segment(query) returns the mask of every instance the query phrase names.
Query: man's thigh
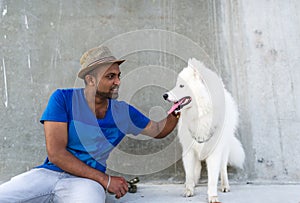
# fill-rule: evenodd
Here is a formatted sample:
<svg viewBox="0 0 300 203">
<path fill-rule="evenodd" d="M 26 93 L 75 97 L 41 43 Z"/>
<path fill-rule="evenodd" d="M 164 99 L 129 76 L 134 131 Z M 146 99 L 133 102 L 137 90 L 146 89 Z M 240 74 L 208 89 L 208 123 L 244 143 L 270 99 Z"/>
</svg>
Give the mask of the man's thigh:
<svg viewBox="0 0 300 203">
<path fill-rule="evenodd" d="M 53 202 L 64 202 L 68 203 L 70 202 L 75 203 L 79 202 L 100 203 L 105 203 L 106 194 L 103 188 L 100 184 L 95 181 L 89 179 L 76 177 L 70 175 L 70 176 L 66 178 L 60 179 L 55 188 L 54 193 L 55 193 L 54 197 Z"/>
<path fill-rule="evenodd" d="M 29 202 L 33 203 L 37 202 L 41 203 L 42 202 L 48 202 L 52 197 L 52 191 L 55 185 L 58 180 L 61 173 L 52 171 L 45 169 L 33 169 L 29 171 L 21 174 L 14 177 L 9 181 L 0 185 L 0 202 L 3 203 L 10 202 L 8 203 L 17 202 Z"/>
</svg>

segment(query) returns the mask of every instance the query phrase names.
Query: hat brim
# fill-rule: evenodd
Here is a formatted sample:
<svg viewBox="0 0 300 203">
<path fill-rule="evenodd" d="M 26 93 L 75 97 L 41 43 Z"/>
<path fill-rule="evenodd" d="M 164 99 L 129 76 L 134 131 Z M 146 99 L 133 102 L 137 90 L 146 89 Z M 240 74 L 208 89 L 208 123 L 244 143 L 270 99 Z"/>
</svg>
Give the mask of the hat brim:
<svg viewBox="0 0 300 203">
<path fill-rule="evenodd" d="M 116 60 L 112 61 L 107 61 L 103 62 L 102 60 L 102 62 L 94 63 L 91 65 L 86 67 L 79 71 L 78 76 L 79 78 L 84 79 L 85 76 L 91 71 L 97 68 L 98 67 L 100 66 L 98 65 L 106 65 L 111 64 L 118 63 L 118 65 L 122 64 L 125 60 Z"/>
</svg>

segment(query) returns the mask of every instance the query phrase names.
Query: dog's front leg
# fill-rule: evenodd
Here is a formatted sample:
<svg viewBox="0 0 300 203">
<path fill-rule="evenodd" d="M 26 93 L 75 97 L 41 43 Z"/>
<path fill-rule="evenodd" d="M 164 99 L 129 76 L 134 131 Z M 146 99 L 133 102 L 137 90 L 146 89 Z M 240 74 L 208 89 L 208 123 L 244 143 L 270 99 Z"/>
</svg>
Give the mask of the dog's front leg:
<svg viewBox="0 0 300 203">
<path fill-rule="evenodd" d="M 182 157 L 185 173 L 186 178 L 185 185 L 185 189 L 184 196 L 186 197 L 190 197 L 194 195 L 194 190 L 195 184 L 194 180 L 195 180 L 194 174 L 194 170 L 195 166 L 194 163 L 197 161 L 193 149 L 189 149 L 184 155 L 183 153 L 183 159 Z"/>
</svg>

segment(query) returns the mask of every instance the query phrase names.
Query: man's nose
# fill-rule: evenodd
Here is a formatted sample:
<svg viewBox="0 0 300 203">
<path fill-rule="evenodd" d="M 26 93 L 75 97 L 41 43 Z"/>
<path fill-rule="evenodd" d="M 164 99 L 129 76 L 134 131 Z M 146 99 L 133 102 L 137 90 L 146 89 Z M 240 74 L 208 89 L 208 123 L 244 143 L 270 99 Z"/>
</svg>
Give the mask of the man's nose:
<svg viewBox="0 0 300 203">
<path fill-rule="evenodd" d="M 114 81 L 115 86 L 116 85 L 120 85 L 120 78 L 118 77 L 116 77 Z"/>
<path fill-rule="evenodd" d="M 168 98 L 168 94 L 164 94 L 163 97 L 166 101 Z"/>
</svg>

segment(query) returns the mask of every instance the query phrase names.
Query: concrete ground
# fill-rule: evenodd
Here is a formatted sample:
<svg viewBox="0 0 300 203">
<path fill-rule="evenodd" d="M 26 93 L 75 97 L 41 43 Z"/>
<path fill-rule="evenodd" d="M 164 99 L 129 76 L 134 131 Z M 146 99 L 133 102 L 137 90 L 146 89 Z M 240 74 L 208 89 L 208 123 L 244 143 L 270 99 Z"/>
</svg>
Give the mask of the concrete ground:
<svg viewBox="0 0 300 203">
<path fill-rule="evenodd" d="M 219 200 L 223 203 L 300 203 L 300 185 L 296 184 L 274 185 L 264 185 L 250 184 L 248 185 L 231 185 L 231 192 L 227 193 L 223 193 L 219 192 Z M 194 196 L 189 198 L 182 197 L 184 184 L 137 184 L 138 188 L 137 193 L 129 193 L 119 200 L 115 199 L 113 195 L 108 195 L 106 203 L 183 203 L 188 202 L 207 203 L 207 198 L 206 194 L 207 186 L 205 185 L 200 185 L 196 187 Z"/>
</svg>

